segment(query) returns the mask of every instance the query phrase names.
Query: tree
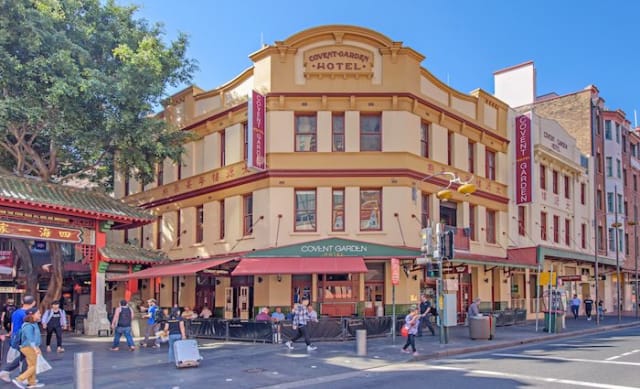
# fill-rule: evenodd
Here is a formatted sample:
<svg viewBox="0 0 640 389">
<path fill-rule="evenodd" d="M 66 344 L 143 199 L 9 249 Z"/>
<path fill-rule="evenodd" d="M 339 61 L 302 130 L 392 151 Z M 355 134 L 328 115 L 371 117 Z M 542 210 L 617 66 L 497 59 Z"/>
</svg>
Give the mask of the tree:
<svg viewBox="0 0 640 389">
<path fill-rule="evenodd" d="M 187 38 L 183 33 L 166 45 L 162 25 L 135 18 L 136 6 L 117 6 L 112 0 L 0 0 L 0 157 L 0 169 L 9 170 L 20 176 L 34 176 L 46 181 L 62 184 L 73 178 L 81 178 L 96 183 L 106 190 L 112 189 L 114 169 L 145 184 L 153 181 L 156 164 L 168 158 L 174 161 L 180 160 L 186 135 L 152 114 L 153 108 L 159 106 L 169 87 L 175 87 L 188 82 L 196 68 L 195 61 L 186 58 Z M 60 298 L 62 281 L 62 256 L 56 247 L 52 252 L 52 277 L 45 301 Z M 34 272 L 29 251 L 24 241 L 13 241 L 25 271 Z M 28 290 L 35 291 L 35 285 L 28 285 Z M 33 274 L 27 274 L 29 280 L 33 281 Z"/>
</svg>

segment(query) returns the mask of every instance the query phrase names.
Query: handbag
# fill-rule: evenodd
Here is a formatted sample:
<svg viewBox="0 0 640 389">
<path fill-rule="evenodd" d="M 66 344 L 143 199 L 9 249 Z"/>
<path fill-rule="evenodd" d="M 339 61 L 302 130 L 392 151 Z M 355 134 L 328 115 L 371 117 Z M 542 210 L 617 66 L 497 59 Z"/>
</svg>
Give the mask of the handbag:
<svg viewBox="0 0 640 389">
<path fill-rule="evenodd" d="M 52 367 L 48 362 L 42 355 L 43 354 L 38 354 L 36 366 L 36 374 L 40 374 L 50 370 L 52 369 Z"/>
<path fill-rule="evenodd" d="M 400 332 L 401 332 L 401 336 L 406 337 L 408 337 L 409 333 L 408 331 L 409 331 L 408 327 L 405 325 L 403 325 Z"/>
<path fill-rule="evenodd" d="M 12 347 L 10 347 L 6 357 L 6 362 L 9 363 L 15 360 L 15 358 L 19 357 L 20 355 L 20 351 Z"/>
</svg>

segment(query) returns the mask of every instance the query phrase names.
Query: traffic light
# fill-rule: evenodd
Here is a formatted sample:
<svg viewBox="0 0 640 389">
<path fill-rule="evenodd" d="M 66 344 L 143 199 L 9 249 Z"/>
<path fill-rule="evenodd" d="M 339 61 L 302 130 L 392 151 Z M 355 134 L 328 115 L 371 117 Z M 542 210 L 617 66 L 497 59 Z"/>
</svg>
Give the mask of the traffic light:
<svg viewBox="0 0 640 389">
<path fill-rule="evenodd" d="M 428 256 L 432 254 L 432 228 L 430 227 L 426 227 L 421 230 L 421 252 L 424 256 Z"/>
<path fill-rule="evenodd" d="M 454 258 L 454 234 L 453 230 L 449 230 L 444 232 L 441 236 L 442 258 L 445 259 L 450 260 Z"/>
<path fill-rule="evenodd" d="M 426 270 L 427 272 L 427 277 L 432 278 L 439 278 L 439 268 L 440 270 L 439 264 L 432 263 L 428 263 L 427 266 Z"/>
</svg>

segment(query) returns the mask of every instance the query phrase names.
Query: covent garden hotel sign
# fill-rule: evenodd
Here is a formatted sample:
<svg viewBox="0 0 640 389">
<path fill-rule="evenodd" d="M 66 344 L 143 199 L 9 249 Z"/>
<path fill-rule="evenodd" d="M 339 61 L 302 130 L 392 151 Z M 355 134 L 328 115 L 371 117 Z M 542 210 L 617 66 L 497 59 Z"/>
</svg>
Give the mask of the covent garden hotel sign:
<svg viewBox="0 0 640 389">
<path fill-rule="evenodd" d="M 364 77 L 369 78 L 373 76 L 374 56 L 372 51 L 359 47 L 347 45 L 331 45 L 310 49 L 304 52 L 304 72 L 306 77 L 315 76 L 319 77 L 328 76 L 332 77 L 339 76 L 349 77 L 347 76 Z"/>
<path fill-rule="evenodd" d="M 256 251 L 246 255 L 246 257 L 354 257 L 376 258 L 399 257 L 403 257 L 414 258 L 420 254 L 419 251 L 406 248 L 382 245 L 336 238 L 330 238 L 316 241 L 270 249 Z"/>
</svg>

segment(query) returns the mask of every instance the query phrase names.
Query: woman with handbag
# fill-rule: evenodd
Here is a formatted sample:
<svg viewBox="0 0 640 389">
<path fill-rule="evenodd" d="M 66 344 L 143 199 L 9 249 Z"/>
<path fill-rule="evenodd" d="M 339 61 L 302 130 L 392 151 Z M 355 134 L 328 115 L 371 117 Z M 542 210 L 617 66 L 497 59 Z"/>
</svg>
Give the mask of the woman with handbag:
<svg viewBox="0 0 640 389">
<path fill-rule="evenodd" d="M 26 380 L 28 384 L 27 388 L 34 388 L 43 387 L 44 384 L 37 382 L 36 375 L 37 361 L 40 354 L 41 334 L 38 322 L 41 320 L 41 314 L 38 308 L 34 307 L 26 311 L 27 315 L 21 328 L 21 338 L 20 351 L 25 356 L 28 366 L 25 371 L 12 381 L 19 388 L 25 388 L 23 382 Z"/>
<path fill-rule="evenodd" d="M 401 351 L 405 353 L 409 353 L 408 348 L 410 346 L 412 347 L 412 351 L 414 356 L 418 354 L 416 350 L 415 342 L 415 338 L 418 332 L 418 328 L 420 324 L 420 316 L 419 311 L 417 305 L 412 305 L 410 308 L 410 312 L 405 318 L 405 323 L 404 327 L 406 328 L 407 336 L 407 340 Z"/>
</svg>

